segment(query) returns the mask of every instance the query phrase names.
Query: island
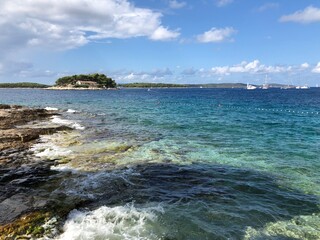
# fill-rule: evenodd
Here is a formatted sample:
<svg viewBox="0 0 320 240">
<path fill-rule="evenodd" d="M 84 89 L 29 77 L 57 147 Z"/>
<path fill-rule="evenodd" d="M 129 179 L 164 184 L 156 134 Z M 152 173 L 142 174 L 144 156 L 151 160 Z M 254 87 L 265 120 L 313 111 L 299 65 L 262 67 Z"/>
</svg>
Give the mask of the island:
<svg viewBox="0 0 320 240">
<path fill-rule="evenodd" d="M 59 78 L 56 82 L 54 86 L 48 88 L 46 89 L 61 90 L 90 90 L 111 89 L 116 89 L 117 85 L 115 81 L 111 78 L 108 77 L 104 74 L 95 73 L 93 74 L 82 74 L 78 75 L 66 76 Z"/>
</svg>

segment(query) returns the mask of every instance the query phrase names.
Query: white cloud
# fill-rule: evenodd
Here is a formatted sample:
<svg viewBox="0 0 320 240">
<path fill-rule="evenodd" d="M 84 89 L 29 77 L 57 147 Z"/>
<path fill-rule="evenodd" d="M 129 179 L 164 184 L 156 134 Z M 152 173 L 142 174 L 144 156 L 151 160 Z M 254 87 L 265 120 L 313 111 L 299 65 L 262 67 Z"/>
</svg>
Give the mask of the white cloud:
<svg viewBox="0 0 320 240">
<path fill-rule="evenodd" d="M 302 10 L 301 10 L 289 15 L 285 15 L 280 18 L 280 22 L 292 22 L 305 23 L 320 22 L 320 9 L 312 6 L 310 6 Z"/>
<path fill-rule="evenodd" d="M 0 42 L 0 54 L 2 54 L 10 49 L 34 47 L 47 47 L 51 49 L 67 49 L 79 47 L 96 40 L 112 38 L 122 38 L 145 37 L 155 40 L 166 40 L 175 38 L 179 36 L 178 31 L 172 31 L 161 24 L 162 14 L 146 8 L 140 8 L 135 6 L 126 0 L 66 0 L 62 1 L 54 0 L 0 0 L 0 29 L 1 33 Z"/>
<path fill-rule="evenodd" d="M 320 73 L 320 62 L 318 62 L 318 63 L 312 70 L 313 73 Z"/>
<path fill-rule="evenodd" d="M 213 73 L 220 75 L 230 75 L 230 68 L 228 66 L 225 66 L 221 67 L 214 67 L 211 69 Z"/>
<path fill-rule="evenodd" d="M 186 6 L 186 2 L 182 2 L 184 1 L 180 2 L 175 0 L 170 0 L 169 3 L 169 7 L 173 9 L 178 9 L 182 8 Z"/>
<path fill-rule="evenodd" d="M 197 40 L 200 42 L 204 43 L 215 42 L 221 42 L 229 40 L 229 41 L 233 39 L 230 39 L 231 35 L 232 35 L 238 31 L 235 30 L 231 27 L 225 27 L 227 28 L 222 28 L 220 29 L 216 28 L 212 28 L 212 29 L 202 34 L 197 36 Z"/>
<path fill-rule="evenodd" d="M 232 0 L 216 0 L 216 6 L 221 7 L 225 6 L 232 3 L 234 1 Z"/>
<path fill-rule="evenodd" d="M 181 34 L 177 31 L 171 31 L 161 26 L 160 27 L 156 29 L 150 37 L 150 39 L 155 40 L 160 40 L 164 41 L 167 40 L 171 40 L 176 38 Z"/>
<path fill-rule="evenodd" d="M 229 75 L 235 73 L 251 73 L 249 74 L 258 73 L 280 73 L 289 72 L 293 69 L 292 68 L 291 66 L 284 67 L 286 66 L 267 66 L 263 64 L 261 64 L 259 60 L 255 60 L 251 62 L 248 62 L 244 61 L 239 64 L 234 65 L 230 66 L 218 66 L 211 68 L 211 73 L 219 75 Z"/>
<path fill-rule="evenodd" d="M 301 63 L 301 68 L 304 69 L 305 69 L 309 68 L 309 64 L 307 63 L 303 63 L 302 65 Z"/>
</svg>

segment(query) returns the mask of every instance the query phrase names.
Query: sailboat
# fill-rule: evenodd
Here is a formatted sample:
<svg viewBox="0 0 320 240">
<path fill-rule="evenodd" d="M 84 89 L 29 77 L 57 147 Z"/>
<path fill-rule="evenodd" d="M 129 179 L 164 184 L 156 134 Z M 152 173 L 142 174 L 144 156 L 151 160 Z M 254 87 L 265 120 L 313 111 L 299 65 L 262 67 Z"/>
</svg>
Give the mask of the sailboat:
<svg viewBox="0 0 320 240">
<path fill-rule="evenodd" d="M 262 89 L 268 89 L 269 87 L 269 86 L 267 82 L 268 76 L 267 74 L 265 78 L 265 82 L 262 86 Z"/>
</svg>

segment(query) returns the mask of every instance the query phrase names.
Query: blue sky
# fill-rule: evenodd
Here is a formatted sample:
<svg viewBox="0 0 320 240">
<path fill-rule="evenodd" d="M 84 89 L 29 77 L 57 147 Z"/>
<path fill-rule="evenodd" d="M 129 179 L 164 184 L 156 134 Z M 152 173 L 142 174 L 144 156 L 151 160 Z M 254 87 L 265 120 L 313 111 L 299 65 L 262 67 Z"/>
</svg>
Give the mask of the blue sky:
<svg viewBox="0 0 320 240">
<path fill-rule="evenodd" d="M 290 0 L 275 1 L 251 0 L 110 0 L 1 0 L 0 5 L 0 82 L 16 82 L 27 81 L 51 84 L 59 77 L 72 74 L 100 72 L 112 77 L 119 83 L 140 82 L 193 83 L 249 82 L 255 84 L 263 84 L 267 75 L 268 82 L 314 86 L 320 83 L 320 2 L 315 0 L 294 1 Z"/>
</svg>

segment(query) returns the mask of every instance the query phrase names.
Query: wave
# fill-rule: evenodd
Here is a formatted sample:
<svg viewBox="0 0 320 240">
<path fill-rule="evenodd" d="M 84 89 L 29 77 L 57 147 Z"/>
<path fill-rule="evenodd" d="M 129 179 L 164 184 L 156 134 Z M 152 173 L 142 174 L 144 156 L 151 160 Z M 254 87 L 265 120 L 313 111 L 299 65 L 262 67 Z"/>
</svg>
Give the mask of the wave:
<svg viewBox="0 0 320 240">
<path fill-rule="evenodd" d="M 57 238 L 61 240 L 80 239 L 110 239 L 151 240 L 160 238 L 158 234 L 156 234 L 154 226 L 157 221 L 159 215 L 164 213 L 164 208 L 160 205 L 153 207 L 144 207 L 142 208 L 136 207 L 132 204 L 126 204 L 128 205 L 112 207 L 103 206 L 93 211 L 85 211 L 75 210 L 71 211 L 64 226 L 64 233 Z"/>
<path fill-rule="evenodd" d="M 57 111 L 58 109 L 59 108 L 51 107 L 45 107 L 44 109 L 48 111 Z"/>
<path fill-rule="evenodd" d="M 54 144 L 54 143 L 53 139 L 58 135 L 53 136 L 49 136 L 46 135 L 42 136 L 41 136 L 40 140 L 41 142 L 36 144 L 32 146 L 30 150 L 34 152 L 34 155 L 41 158 L 54 159 L 58 157 L 61 157 L 70 155 L 72 152 L 72 151 Z"/>
<path fill-rule="evenodd" d="M 50 169 L 53 170 L 61 172 L 65 172 L 78 173 L 78 170 L 67 165 L 58 165 L 56 166 L 51 166 Z"/>
<path fill-rule="evenodd" d="M 65 112 L 70 113 L 78 113 L 79 111 L 73 109 L 69 109 Z"/>
<path fill-rule="evenodd" d="M 53 116 L 51 120 L 54 123 L 68 126 L 74 129 L 80 130 L 84 130 L 85 128 L 85 127 L 76 122 L 69 120 L 65 119 L 61 119 L 61 118 L 57 116 Z"/>
</svg>

